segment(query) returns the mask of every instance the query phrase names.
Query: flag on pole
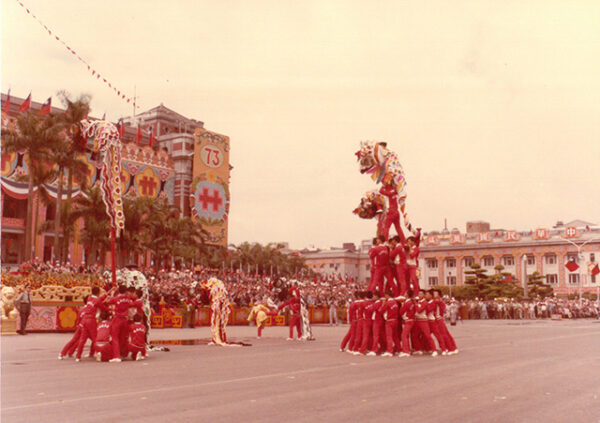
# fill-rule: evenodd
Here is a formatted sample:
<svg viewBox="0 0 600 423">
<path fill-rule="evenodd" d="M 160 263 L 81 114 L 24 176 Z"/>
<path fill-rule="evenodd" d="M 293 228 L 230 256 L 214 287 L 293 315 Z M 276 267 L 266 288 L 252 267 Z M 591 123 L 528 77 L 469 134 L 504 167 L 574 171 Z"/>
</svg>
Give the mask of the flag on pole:
<svg viewBox="0 0 600 423">
<path fill-rule="evenodd" d="M 156 140 L 156 138 L 154 133 L 154 129 L 151 125 L 150 129 L 149 140 L 149 145 L 151 148 Z"/>
<path fill-rule="evenodd" d="M 28 96 L 25 100 L 19 107 L 19 111 L 24 113 L 25 112 L 30 108 L 31 102 L 31 91 Z"/>
<path fill-rule="evenodd" d="M 49 114 L 51 110 L 51 98 L 50 96 L 42 106 L 39 112 L 39 116 L 45 116 Z"/>
<path fill-rule="evenodd" d="M 4 112 L 8 114 L 9 112 L 10 114 L 10 90 L 9 88 L 7 95 L 3 109 Z"/>
<path fill-rule="evenodd" d="M 141 144 L 142 138 L 142 133 L 141 128 L 138 123 L 137 131 L 135 139 L 135 141 L 137 144 Z"/>
<path fill-rule="evenodd" d="M 120 137 L 123 137 L 124 133 L 124 124 L 122 118 L 120 118 L 117 124 L 117 127 Z"/>
<path fill-rule="evenodd" d="M 575 272 L 578 268 L 579 270 L 579 265 L 572 259 L 570 260 L 569 260 L 565 266 L 570 272 Z"/>
<path fill-rule="evenodd" d="M 591 269 L 591 275 L 594 276 L 598 274 L 600 274 L 600 268 L 598 264 L 594 264 L 596 265 Z"/>
</svg>

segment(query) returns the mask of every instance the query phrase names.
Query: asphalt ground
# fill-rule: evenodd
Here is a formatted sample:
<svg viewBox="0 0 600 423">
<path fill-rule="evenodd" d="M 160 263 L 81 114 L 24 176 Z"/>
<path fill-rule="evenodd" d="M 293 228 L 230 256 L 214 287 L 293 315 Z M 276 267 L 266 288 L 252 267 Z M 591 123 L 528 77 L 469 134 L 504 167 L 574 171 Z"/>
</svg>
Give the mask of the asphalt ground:
<svg viewBox="0 0 600 423">
<path fill-rule="evenodd" d="M 247 347 L 220 347 L 204 345 L 171 345 L 171 352 L 152 352 L 144 362 L 99 363 L 87 358 L 78 363 L 73 360 L 57 360 L 57 354 L 72 334 L 34 334 L 1 338 L 1 422 L 340 422 L 600 422 L 600 322 L 592 320 L 574 321 L 469 321 L 450 328 L 461 352 L 454 356 L 393 358 L 356 356 L 339 352 L 339 343 L 348 327 L 314 326 L 313 331 L 317 339 L 309 342 L 286 341 L 287 328 L 266 328 L 260 340 L 255 339 L 255 327 L 229 327 L 229 339 L 253 344 Z M 211 336 L 208 328 L 153 330 L 151 339 L 205 339 Z"/>
</svg>

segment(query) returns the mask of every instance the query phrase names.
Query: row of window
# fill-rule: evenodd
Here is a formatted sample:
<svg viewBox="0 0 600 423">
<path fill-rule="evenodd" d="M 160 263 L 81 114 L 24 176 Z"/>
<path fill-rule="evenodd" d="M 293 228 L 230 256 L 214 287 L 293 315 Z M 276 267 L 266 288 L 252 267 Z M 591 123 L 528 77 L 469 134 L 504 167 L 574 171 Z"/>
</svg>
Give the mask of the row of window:
<svg viewBox="0 0 600 423">
<path fill-rule="evenodd" d="M 515 266 L 515 257 L 511 255 L 505 255 L 500 258 L 500 262 L 504 267 Z M 493 267 L 495 264 L 495 258 L 492 256 L 483 256 L 481 259 L 481 265 L 485 267 Z M 544 263 L 547 265 L 553 265 L 557 263 L 557 256 L 554 254 L 546 254 L 544 257 Z M 438 260 L 434 258 L 427 258 L 426 263 L 427 267 L 431 269 L 436 269 L 438 266 Z M 461 260 L 464 268 L 469 267 L 475 263 L 475 259 L 472 257 L 465 257 Z M 445 258 L 445 268 L 456 268 L 456 258 Z M 535 266 L 536 262 L 536 257 L 532 255 L 527 255 L 527 266 Z M 578 262 L 577 254 L 573 253 L 568 253 L 566 259 Z M 590 261 L 594 263 L 594 254 L 590 253 Z"/>
<path fill-rule="evenodd" d="M 552 285 L 558 284 L 558 274 L 545 274 L 546 283 Z M 569 284 L 579 284 L 580 279 L 578 273 L 572 273 L 568 275 L 568 280 Z M 446 286 L 455 286 L 457 282 L 456 276 L 446 276 Z M 439 285 L 437 276 L 430 276 L 428 279 L 428 283 L 430 287 Z M 597 280 L 595 275 L 592 275 L 591 279 L 591 283 L 596 283 Z"/>
</svg>

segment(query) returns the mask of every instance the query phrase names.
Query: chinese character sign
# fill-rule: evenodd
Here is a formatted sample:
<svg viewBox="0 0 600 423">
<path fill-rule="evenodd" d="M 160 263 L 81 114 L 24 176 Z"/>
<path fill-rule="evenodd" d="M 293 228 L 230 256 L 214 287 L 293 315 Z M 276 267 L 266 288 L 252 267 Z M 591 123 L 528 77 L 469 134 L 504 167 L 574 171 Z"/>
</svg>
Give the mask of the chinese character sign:
<svg viewBox="0 0 600 423">
<path fill-rule="evenodd" d="M 451 238 L 450 240 L 452 244 L 460 244 L 464 242 L 464 239 L 462 234 L 458 233 L 453 233 L 452 235 L 451 233 Z"/>
<path fill-rule="evenodd" d="M 577 237 L 578 233 L 578 232 L 576 227 L 567 227 L 565 230 L 565 237 L 568 238 L 572 238 Z"/>
<path fill-rule="evenodd" d="M 228 218 L 230 201 L 229 180 L 229 152 L 230 146 L 229 137 L 200 128 L 195 131 L 195 140 L 193 166 L 193 179 L 190 191 L 190 205 L 192 216 L 200 222 L 205 230 L 209 233 L 207 244 L 226 246 L 228 233 Z"/>
<path fill-rule="evenodd" d="M 537 228 L 535 232 L 535 239 L 541 240 L 543 239 L 547 239 L 549 238 L 549 234 L 548 229 L 544 228 Z"/>
<path fill-rule="evenodd" d="M 507 231 L 505 232 L 504 241 L 517 241 L 519 240 L 519 236 L 517 232 L 515 231 Z"/>
<path fill-rule="evenodd" d="M 491 234 L 488 232 L 482 232 L 478 234 L 478 242 L 484 243 L 487 242 L 491 242 Z"/>
</svg>

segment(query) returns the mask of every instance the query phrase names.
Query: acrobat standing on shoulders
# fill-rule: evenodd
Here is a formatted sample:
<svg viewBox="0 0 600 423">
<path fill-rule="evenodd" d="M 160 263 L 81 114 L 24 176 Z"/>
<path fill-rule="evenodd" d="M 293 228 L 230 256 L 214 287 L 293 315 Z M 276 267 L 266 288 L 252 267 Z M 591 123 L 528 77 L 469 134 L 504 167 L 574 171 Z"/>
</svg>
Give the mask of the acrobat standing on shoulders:
<svg viewBox="0 0 600 423">
<path fill-rule="evenodd" d="M 388 173 L 383 177 L 382 184 L 383 184 L 379 191 L 383 195 L 387 197 L 388 201 L 388 207 L 387 214 L 383 223 L 383 234 L 385 238 L 386 242 L 389 237 L 389 231 L 392 225 L 393 224 L 400 239 L 402 244 L 406 244 L 406 240 L 400 225 L 400 217 L 398 205 L 398 193 L 392 173 Z"/>
</svg>

